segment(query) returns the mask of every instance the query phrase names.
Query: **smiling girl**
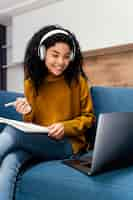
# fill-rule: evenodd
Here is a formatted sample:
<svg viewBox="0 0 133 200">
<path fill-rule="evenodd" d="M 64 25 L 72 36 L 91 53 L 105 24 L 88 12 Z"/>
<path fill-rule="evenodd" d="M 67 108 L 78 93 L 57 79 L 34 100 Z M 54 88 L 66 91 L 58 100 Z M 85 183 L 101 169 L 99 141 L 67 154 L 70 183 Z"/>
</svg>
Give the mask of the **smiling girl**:
<svg viewBox="0 0 133 200">
<path fill-rule="evenodd" d="M 16 110 L 23 115 L 24 121 L 33 123 L 48 127 L 48 135 L 36 133 L 27 134 L 8 126 L 3 130 L 2 135 L 0 146 L 0 154 L 1 158 L 5 156 L 7 152 L 8 152 L 15 148 L 22 149 L 41 159 L 63 159 L 86 150 L 88 145 L 85 136 L 86 130 L 91 127 L 94 122 L 93 108 L 90 93 L 86 79 L 82 70 L 82 57 L 78 41 L 74 35 L 70 31 L 59 26 L 51 25 L 43 28 L 33 35 L 33 36 L 28 43 L 26 50 L 24 59 L 25 75 L 24 88 L 25 94 L 25 98 L 18 98 L 15 104 Z M 2 140 L 4 140 L 4 144 L 3 146 Z"/>
<path fill-rule="evenodd" d="M 47 126 L 49 131 L 48 134 L 32 133 L 25 133 L 10 126 L 6 126 L 0 135 L 0 159 L 2 168 L 10 166 L 9 174 L 6 172 L 6 179 L 4 175 L 2 180 L 2 177 L 0 183 L 2 186 L 2 190 L 0 198 L 6 200 L 13 199 L 13 193 L 15 185 L 15 181 L 19 171 L 19 169 L 25 162 L 33 157 L 43 160 L 58 159 L 64 159 L 76 154 L 76 155 L 87 149 L 88 144 L 85 137 L 86 130 L 91 127 L 95 120 L 94 119 L 92 102 L 88 86 L 87 81 L 82 70 L 82 57 L 78 41 L 74 35 L 70 31 L 59 26 L 52 25 L 43 28 L 33 35 L 33 36 L 28 43 L 25 53 L 24 62 L 25 75 L 24 88 L 25 98 L 18 98 L 14 104 L 17 111 L 23 115 L 24 121 L 34 123 L 43 126 Z M 9 158 L 9 164 L 5 163 Z M 13 160 L 10 160 L 10 155 Z"/>
</svg>

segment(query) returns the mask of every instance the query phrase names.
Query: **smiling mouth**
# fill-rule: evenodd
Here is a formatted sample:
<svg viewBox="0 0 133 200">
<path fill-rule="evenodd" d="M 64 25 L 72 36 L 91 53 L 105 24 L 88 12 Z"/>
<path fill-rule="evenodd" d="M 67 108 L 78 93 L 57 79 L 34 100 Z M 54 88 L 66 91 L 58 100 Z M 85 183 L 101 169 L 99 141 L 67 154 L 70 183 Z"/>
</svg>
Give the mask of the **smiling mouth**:
<svg viewBox="0 0 133 200">
<path fill-rule="evenodd" d="M 55 68 L 63 68 L 65 66 L 54 65 Z"/>
<path fill-rule="evenodd" d="M 65 68 L 64 67 L 54 66 L 55 69 L 61 71 Z"/>
</svg>

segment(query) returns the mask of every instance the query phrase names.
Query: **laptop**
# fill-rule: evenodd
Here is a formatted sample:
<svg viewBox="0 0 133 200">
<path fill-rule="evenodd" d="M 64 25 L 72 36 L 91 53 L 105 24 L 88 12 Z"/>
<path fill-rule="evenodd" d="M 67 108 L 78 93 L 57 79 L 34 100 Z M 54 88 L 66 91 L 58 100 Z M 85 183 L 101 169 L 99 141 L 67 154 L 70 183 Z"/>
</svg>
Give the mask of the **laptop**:
<svg viewBox="0 0 133 200">
<path fill-rule="evenodd" d="M 92 155 L 86 155 L 77 159 L 67 159 L 63 161 L 63 163 L 80 171 L 88 175 L 94 175 L 98 173 L 104 172 L 108 170 L 117 169 L 122 167 L 126 167 L 132 164 L 133 164 L 133 112 L 115 112 L 111 113 L 104 113 L 99 115 L 96 132 L 96 136 L 95 141 L 94 148 L 91 154 Z"/>
</svg>

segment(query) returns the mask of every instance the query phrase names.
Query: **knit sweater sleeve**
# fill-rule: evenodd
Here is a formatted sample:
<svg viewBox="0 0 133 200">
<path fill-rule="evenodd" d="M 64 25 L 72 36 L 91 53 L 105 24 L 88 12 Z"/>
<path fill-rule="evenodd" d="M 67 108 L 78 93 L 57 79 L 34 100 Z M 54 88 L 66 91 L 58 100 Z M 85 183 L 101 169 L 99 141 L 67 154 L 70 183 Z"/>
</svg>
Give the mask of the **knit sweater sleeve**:
<svg viewBox="0 0 133 200">
<path fill-rule="evenodd" d="M 92 100 L 89 87 L 88 86 L 87 82 L 82 76 L 80 79 L 80 116 L 78 116 L 72 119 L 73 120 L 68 120 L 63 122 L 64 126 L 65 135 L 70 136 L 75 136 L 82 135 L 86 130 L 92 126 L 95 121 L 95 117 L 93 113 L 93 107 Z"/>
<path fill-rule="evenodd" d="M 34 114 L 34 91 L 30 80 L 25 80 L 24 83 L 24 94 L 27 100 L 31 107 L 32 108 L 30 113 L 23 115 L 23 120 L 26 122 L 33 122 Z"/>
</svg>

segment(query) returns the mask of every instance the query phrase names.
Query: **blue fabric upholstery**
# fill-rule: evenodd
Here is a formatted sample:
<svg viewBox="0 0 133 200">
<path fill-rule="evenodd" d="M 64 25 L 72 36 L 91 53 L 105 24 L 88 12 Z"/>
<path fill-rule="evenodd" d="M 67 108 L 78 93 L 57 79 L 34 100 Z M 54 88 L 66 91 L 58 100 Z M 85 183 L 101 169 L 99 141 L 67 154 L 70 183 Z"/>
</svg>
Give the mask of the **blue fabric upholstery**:
<svg viewBox="0 0 133 200">
<path fill-rule="evenodd" d="M 18 114 L 13 106 L 5 107 L 4 104 L 12 101 L 15 101 L 17 97 L 21 97 L 24 95 L 19 93 L 14 92 L 0 91 L 0 117 L 4 117 L 13 119 L 22 120 L 22 118 L 20 114 Z M 2 130 L 5 125 L 4 124 L 0 124 L 0 131 Z"/>
<path fill-rule="evenodd" d="M 24 199 L 33 200 L 51 200 L 55 199 L 62 200 L 69 200 L 67 199 L 76 200 L 81 200 L 85 199 L 92 200 L 101 200 L 105 199 L 112 200 L 132 200 L 133 198 L 133 167 L 130 167 L 103 173 L 93 177 L 87 176 L 72 168 L 65 165 L 60 161 L 50 161 L 44 162 L 35 165 L 22 172 L 18 177 L 16 187 L 15 200 L 26 200 Z M 91 91 L 94 104 L 94 109 L 97 116 L 100 114 L 98 113 L 114 112 L 133 111 L 133 88 L 120 88 L 98 87 L 92 87 Z M 3 104 L 16 98 L 16 95 L 20 96 L 20 94 L 12 93 L 0 92 L 0 116 L 12 118 L 21 120 L 20 115 L 16 114 L 15 110 L 11 107 L 4 109 Z M 11 109 L 9 111 L 6 109 Z"/>
<path fill-rule="evenodd" d="M 116 112 L 133 112 L 133 88 L 129 88 L 109 87 L 92 87 L 91 90 L 92 97 L 94 105 L 94 108 L 96 116 L 97 116 L 101 113 Z"/>
<path fill-rule="evenodd" d="M 81 200 L 85 199 L 89 200 L 102 200 L 106 199 L 111 200 L 133 200 L 133 188 L 132 190 L 133 183 L 133 166 L 125 169 L 116 170 L 96 176 L 92 177 L 87 176 L 74 169 L 64 165 L 59 161 L 51 161 L 49 162 L 45 162 L 33 167 L 22 175 L 17 183 L 16 200 L 25 200 L 25 198 L 29 200 L 51 200 L 55 199 L 62 200 Z"/>
</svg>

